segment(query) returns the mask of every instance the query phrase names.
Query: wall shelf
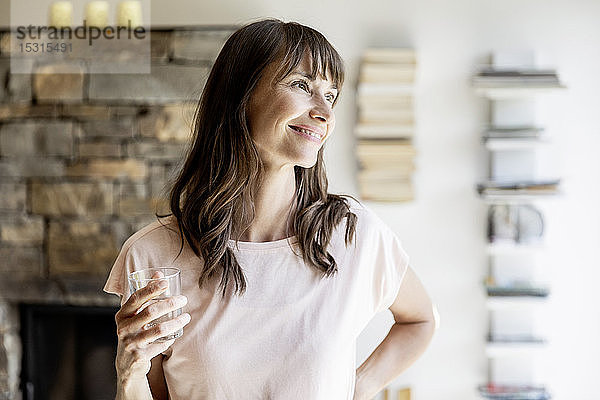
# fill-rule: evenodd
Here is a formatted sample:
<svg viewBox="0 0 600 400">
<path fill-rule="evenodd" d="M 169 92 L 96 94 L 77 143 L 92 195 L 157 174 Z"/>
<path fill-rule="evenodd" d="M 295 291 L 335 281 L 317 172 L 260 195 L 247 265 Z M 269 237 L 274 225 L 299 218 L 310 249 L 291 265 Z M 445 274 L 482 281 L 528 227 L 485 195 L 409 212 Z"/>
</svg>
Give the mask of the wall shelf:
<svg viewBox="0 0 600 400">
<path fill-rule="evenodd" d="M 513 308 L 536 307 L 544 306 L 547 302 L 549 297 L 518 296 L 513 296 L 511 297 L 488 297 L 486 301 L 486 305 L 488 309 L 493 310 L 497 310 Z"/>
<path fill-rule="evenodd" d="M 534 53 L 500 53 L 493 54 L 493 66 L 482 69 L 473 77 L 474 92 L 490 100 L 490 119 L 487 130 L 482 133 L 482 144 L 488 152 L 488 181 L 477 185 L 478 194 L 488 209 L 487 234 L 488 244 L 486 249 L 489 256 L 489 273 L 485 287 L 486 305 L 490 318 L 489 333 L 484 352 L 488 360 L 488 388 L 497 389 L 515 378 L 515 371 L 523 377 L 534 376 L 533 364 L 527 364 L 545 350 L 548 345 L 536 335 L 544 336 L 544 332 L 536 332 L 535 322 L 548 302 L 551 290 L 536 273 L 543 270 L 536 265 L 537 254 L 544 250 L 545 216 L 535 203 L 561 197 L 560 179 L 539 179 L 546 174 L 539 170 L 538 150 L 550 144 L 535 116 L 537 110 L 535 96 L 561 92 L 565 87 L 560 82 L 555 70 L 544 70 L 534 67 Z M 490 398 L 485 391 L 480 390 L 481 396 Z M 541 398 L 537 397 L 520 397 L 516 395 L 509 398 Z M 505 336 L 518 331 L 521 335 Z M 506 390 L 510 397 L 513 390 Z"/>
<path fill-rule="evenodd" d="M 526 98 L 555 93 L 567 88 L 561 85 L 551 86 L 533 86 L 498 87 L 476 87 L 474 92 L 492 100 L 496 100 L 520 98 Z"/>
<path fill-rule="evenodd" d="M 523 244 L 512 242 L 498 242 L 496 243 L 488 243 L 487 247 L 487 251 L 490 255 L 524 253 L 537 253 L 546 249 L 546 246 L 542 243 L 521 243 Z"/>
<path fill-rule="evenodd" d="M 547 348 L 547 343 L 543 342 L 487 342 L 485 349 L 486 355 L 489 357 L 496 357 L 532 355 L 533 356 L 539 354 Z"/>
<path fill-rule="evenodd" d="M 480 195 L 481 199 L 487 203 L 500 204 L 520 204 L 524 203 L 537 201 L 542 200 L 550 200 L 554 199 L 563 195 L 563 192 L 558 191 L 556 192 L 545 194 L 535 194 L 521 193 L 517 191 L 514 191 L 509 193 L 503 194 L 484 194 Z"/>
<path fill-rule="evenodd" d="M 535 149 L 541 146 L 547 145 L 551 142 L 544 140 L 532 138 L 531 139 L 505 138 L 489 138 L 484 141 L 485 148 L 490 151 L 524 150 Z"/>
</svg>

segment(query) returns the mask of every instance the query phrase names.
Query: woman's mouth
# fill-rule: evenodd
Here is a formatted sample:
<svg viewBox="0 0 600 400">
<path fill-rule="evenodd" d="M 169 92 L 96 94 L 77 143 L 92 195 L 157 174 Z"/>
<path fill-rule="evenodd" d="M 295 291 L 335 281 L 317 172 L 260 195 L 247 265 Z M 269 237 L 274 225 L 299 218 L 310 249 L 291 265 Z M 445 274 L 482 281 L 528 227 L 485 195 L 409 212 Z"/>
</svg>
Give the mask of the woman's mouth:
<svg viewBox="0 0 600 400">
<path fill-rule="evenodd" d="M 306 129 L 291 125 L 288 125 L 292 130 L 302 136 L 303 136 L 308 139 L 318 143 L 321 143 L 322 140 L 320 135 L 316 133 Z"/>
</svg>

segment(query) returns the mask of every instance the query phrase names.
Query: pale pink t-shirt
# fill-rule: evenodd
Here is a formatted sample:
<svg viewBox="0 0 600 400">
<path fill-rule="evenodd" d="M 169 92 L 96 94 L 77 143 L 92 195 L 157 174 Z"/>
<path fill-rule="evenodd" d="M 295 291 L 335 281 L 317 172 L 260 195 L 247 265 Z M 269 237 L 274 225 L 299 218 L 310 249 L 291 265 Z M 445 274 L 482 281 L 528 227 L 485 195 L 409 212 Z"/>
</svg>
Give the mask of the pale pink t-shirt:
<svg viewBox="0 0 600 400">
<path fill-rule="evenodd" d="M 149 267 L 175 266 L 181 269 L 182 292 L 189 300 L 183 311 L 191 314 L 191 322 L 184 328 L 184 333 L 164 354 L 163 369 L 171 400 L 206 399 L 255 399 L 352 400 L 354 391 L 356 338 L 375 314 L 392 306 L 408 266 L 408 257 L 396 235 L 366 206 L 349 199 L 352 211 L 358 216 L 355 241 L 346 248 L 344 241 L 346 218 L 335 229 L 328 250 L 337 262 L 339 272 L 330 278 L 322 278 L 321 274 L 293 253 L 291 246 L 299 253 L 296 237 L 269 242 L 240 242 L 237 249 L 233 240 L 228 241 L 247 279 L 247 291 L 242 297 L 233 296 L 230 288 L 223 300 L 218 286 L 220 275 L 200 289 L 197 282 L 203 263 L 187 245 L 177 259 L 180 243 L 178 234 L 155 222 L 135 233 L 125 242 L 104 288 L 108 292 L 128 296 L 127 272 Z M 175 230 L 175 221 L 170 217 L 161 221 Z"/>
</svg>

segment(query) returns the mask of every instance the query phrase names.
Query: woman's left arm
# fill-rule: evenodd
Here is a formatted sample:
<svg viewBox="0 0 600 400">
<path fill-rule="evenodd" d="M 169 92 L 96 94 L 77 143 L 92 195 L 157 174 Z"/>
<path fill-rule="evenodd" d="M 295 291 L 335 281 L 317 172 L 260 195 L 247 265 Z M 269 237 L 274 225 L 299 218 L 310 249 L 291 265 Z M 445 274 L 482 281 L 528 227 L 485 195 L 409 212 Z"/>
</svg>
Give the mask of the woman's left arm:
<svg viewBox="0 0 600 400">
<path fill-rule="evenodd" d="M 371 399 L 418 359 L 427 347 L 438 325 L 437 314 L 427 293 L 417 276 L 409 266 L 403 279 L 398 295 L 389 309 L 393 314 L 395 322 L 386 337 L 356 371 L 356 383 L 354 400 L 366 400 Z"/>
</svg>

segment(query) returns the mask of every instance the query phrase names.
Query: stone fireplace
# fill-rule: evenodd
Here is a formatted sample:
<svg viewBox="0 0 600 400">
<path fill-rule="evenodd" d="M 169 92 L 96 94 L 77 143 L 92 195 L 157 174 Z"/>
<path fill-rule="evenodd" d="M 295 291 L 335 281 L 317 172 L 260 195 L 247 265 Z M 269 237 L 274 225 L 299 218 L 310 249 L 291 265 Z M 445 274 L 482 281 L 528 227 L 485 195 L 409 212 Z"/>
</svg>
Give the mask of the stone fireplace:
<svg viewBox="0 0 600 400">
<path fill-rule="evenodd" d="M 155 219 L 154 214 L 167 212 L 166 185 L 178 168 L 188 140 L 194 109 L 213 61 L 234 26 L 203 26 L 153 29 L 151 33 L 151 74 L 91 74 L 86 71 L 85 62 L 64 56 L 51 63 L 29 60 L 30 73 L 11 73 L 10 58 L 22 56 L 11 45 L 11 31 L 0 31 L 0 399 L 28 398 L 30 388 L 22 381 L 22 349 L 36 347 L 31 343 L 24 343 L 20 311 L 46 306 L 50 309 L 74 307 L 75 315 L 86 314 L 84 309 L 117 309 L 118 299 L 101 291 L 102 286 L 123 242 L 135 231 Z"/>
</svg>

